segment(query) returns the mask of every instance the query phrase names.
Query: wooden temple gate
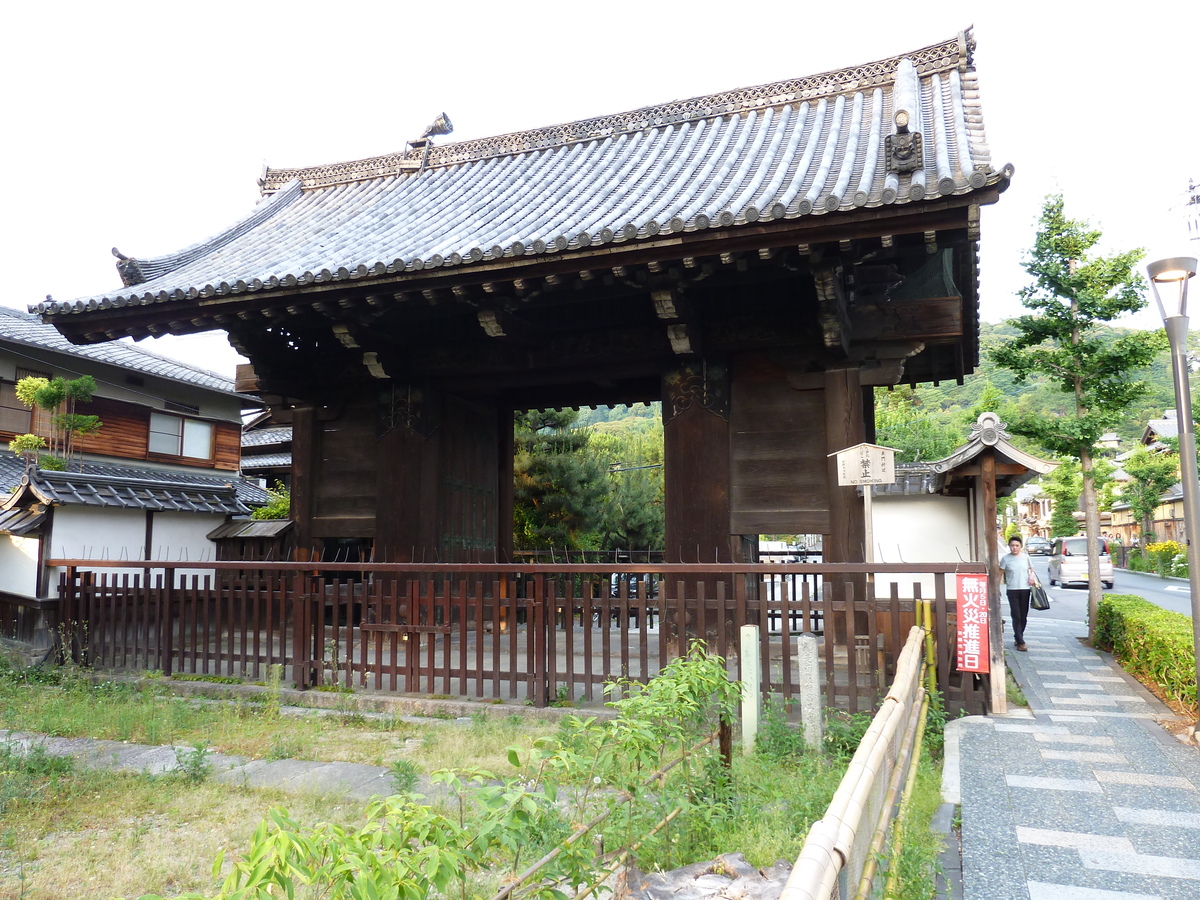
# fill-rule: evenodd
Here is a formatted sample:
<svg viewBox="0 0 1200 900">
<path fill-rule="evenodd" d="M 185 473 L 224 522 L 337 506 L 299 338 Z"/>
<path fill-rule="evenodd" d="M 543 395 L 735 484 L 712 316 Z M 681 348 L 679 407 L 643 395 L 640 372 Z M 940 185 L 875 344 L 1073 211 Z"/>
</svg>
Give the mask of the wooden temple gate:
<svg viewBox="0 0 1200 900">
<path fill-rule="evenodd" d="M 855 606 L 824 609 L 830 620 L 845 612 L 845 635 L 888 640 L 886 630 L 867 633 L 864 513 L 853 488 L 839 487 L 831 454 L 872 438 L 875 387 L 961 379 L 978 363 L 978 256 L 982 207 L 997 201 L 1012 179 L 1013 167 L 993 165 L 984 130 L 969 31 L 908 53 L 844 69 L 533 130 L 434 146 L 449 126 L 445 119 L 402 152 L 330 165 L 264 171 L 258 208 L 220 234 L 166 257 L 117 257 L 122 288 L 71 301 L 46 300 L 34 309 L 75 344 L 223 329 L 251 363 L 239 370 L 237 387 L 269 405 L 275 423 L 292 425 L 292 510 L 298 555 L 316 563 L 357 560 L 415 563 L 491 564 L 493 574 L 448 578 L 435 589 L 385 588 L 373 622 L 369 595 L 346 594 L 346 625 L 359 641 L 341 676 L 389 680 L 442 665 L 444 679 L 519 685 L 537 703 L 559 682 L 595 689 L 587 669 L 560 673 L 548 648 L 557 637 L 558 576 L 533 572 L 533 594 L 522 594 L 513 580 L 513 416 L 518 410 L 661 402 L 664 429 L 665 559 L 671 564 L 753 565 L 760 533 L 820 533 L 825 561 L 852 567 L 823 570 L 820 603 Z M 498 673 L 494 661 L 433 652 L 428 666 L 395 646 L 396 665 L 361 651 L 370 641 L 452 646 L 463 623 L 495 621 L 503 610 L 532 624 L 532 671 Z M 767 610 L 731 573 L 695 569 L 683 593 L 663 582 L 664 622 L 674 601 L 732 627 Z M 295 611 L 293 600 L 321 593 L 295 574 L 271 587 L 303 640 L 344 620 Z M 213 615 L 265 588 L 230 593 L 217 578 L 202 605 Z M 174 641 L 176 602 L 142 585 L 173 624 L 163 635 Z M 315 670 L 317 653 L 305 644 L 290 664 Z M 110 586 L 95 602 L 137 594 Z M 641 644 L 625 650 L 632 672 L 641 661 Z M 387 619 L 389 609 L 415 611 L 404 623 Z"/>
<path fill-rule="evenodd" d="M 794 661 L 797 637 L 806 632 L 818 634 L 825 704 L 854 712 L 874 709 L 893 673 L 903 639 L 914 620 L 913 599 L 901 599 L 894 583 L 890 596 L 856 595 L 856 583 L 869 569 L 859 564 L 747 565 L 663 565 L 631 593 L 624 579 L 611 589 L 613 571 L 646 574 L 645 567 L 444 565 L 374 564 L 324 573 L 307 564 L 214 563 L 212 573 L 195 574 L 195 564 L 156 564 L 155 572 L 105 570 L 93 562 L 65 560 L 61 584 L 64 624 L 76 659 L 103 668 L 228 677 L 265 682 L 271 665 L 283 665 L 286 679 L 300 686 L 492 700 L 526 701 L 540 707 L 561 698 L 588 703 L 603 700 L 602 685 L 621 677 L 646 682 L 697 639 L 729 662 L 731 676 L 740 677 L 739 626 L 758 625 L 764 663 L 762 693 L 790 700 L 799 690 Z M 953 599 L 947 599 L 946 581 L 956 572 L 982 571 L 982 565 L 871 565 L 870 571 L 936 576 L 934 601 L 940 689 L 950 711 L 982 712 L 987 694 L 972 678 L 953 671 Z M 921 596 L 919 583 L 907 593 Z"/>
</svg>

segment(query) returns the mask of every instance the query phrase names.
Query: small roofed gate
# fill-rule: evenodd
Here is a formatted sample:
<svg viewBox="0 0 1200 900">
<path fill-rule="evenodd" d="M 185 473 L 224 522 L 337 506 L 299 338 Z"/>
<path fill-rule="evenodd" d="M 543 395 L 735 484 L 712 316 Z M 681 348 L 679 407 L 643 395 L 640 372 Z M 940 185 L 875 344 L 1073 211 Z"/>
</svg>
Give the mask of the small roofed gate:
<svg viewBox="0 0 1200 900">
<path fill-rule="evenodd" d="M 223 234 L 167 258 L 119 260 L 124 288 L 76 302 L 39 304 L 41 315 L 77 343 L 222 328 L 253 364 L 239 375 L 239 387 L 267 399 L 276 423 L 293 423 L 293 499 L 298 553 L 331 561 L 353 544 L 358 558 L 388 561 L 511 561 L 513 410 L 663 401 L 667 561 L 747 563 L 758 533 L 822 533 L 827 562 L 861 562 L 865 532 L 854 490 L 836 487 L 828 454 L 872 438 L 870 390 L 875 386 L 961 378 L 977 364 L 977 251 L 981 205 L 996 202 L 1013 172 L 993 165 L 982 128 L 970 32 L 906 54 L 846 69 L 537 130 L 436 146 L 425 136 L 402 153 L 330 166 L 266 171 L 260 207 Z M 713 572 L 708 589 L 737 587 Z M 866 579 L 849 573 L 843 582 L 862 591 Z"/>
<path fill-rule="evenodd" d="M 731 677 L 742 677 L 738 628 L 757 625 L 763 669 L 761 692 L 791 701 L 799 694 L 798 639 L 804 633 L 818 635 L 821 690 L 826 704 L 853 712 L 875 709 L 891 678 L 905 636 L 915 619 L 913 599 L 902 599 L 897 585 L 884 597 L 855 594 L 855 577 L 867 574 L 865 565 L 663 565 L 650 572 L 645 566 L 440 564 L 341 565 L 336 571 L 301 563 L 218 563 L 203 577 L 179 564 L 161 564 L 151 575 L 65 559 L 63 629 L 75 658 L 97 667 L 267 681 L 271 665 L 283 666 L 284 680 L 301 688 L 339 686 L 351 690 L 527 702 L 540 707 L 556 701 L 602 702 L 604 684 L 621 679 L 646 682 L 697 640 L 727 660 Z M 933 609 L 938 650 L 939 687 L 949 712 L 983 712 L 987 694 L 974 676 L 954 671 L 954 599 L 946 594 L 954 572 L 982 571 L 982 565 L 874 565 L 871 571 L 896 573 L 897 583 L 934 573 Z M 920 597 L 920 584 L 913 583 L 903 592 Z"/>
</svg>

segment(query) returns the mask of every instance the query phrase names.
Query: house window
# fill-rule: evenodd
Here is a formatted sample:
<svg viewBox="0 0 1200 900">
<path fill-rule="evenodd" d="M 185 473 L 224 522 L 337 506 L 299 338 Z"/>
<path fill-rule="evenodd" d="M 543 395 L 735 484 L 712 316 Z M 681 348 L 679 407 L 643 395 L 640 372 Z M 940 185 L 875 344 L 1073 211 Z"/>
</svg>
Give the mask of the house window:
<svg viewBox="0 0 1200 900">
<path fill-rule="evenodd" d="M 31 411 L 16 396 L 16 383 L 0 382 L 0 431 L 18 434 L 29 433 L 31 424 Z"/>
<path fill-rule="evenodd" d="M 213 425 L 209 423 L 155 412 L 150 415 L 149 452 L 154 453 L 200 459 L 211 459 L 213 455 Z"/>
<path fill-rule="evenodd" d="M 51 422 L 54 412 L 42 410 L 31 410 L 18 399 L 16 393 L 16 383 L 26 377 L 52 378 L 50 373 L 17 367 L 14 382 L 0 382 L 0 431 L 19 434 L 32 433 L 45 437 L 51 434 Z"/>
</svg>

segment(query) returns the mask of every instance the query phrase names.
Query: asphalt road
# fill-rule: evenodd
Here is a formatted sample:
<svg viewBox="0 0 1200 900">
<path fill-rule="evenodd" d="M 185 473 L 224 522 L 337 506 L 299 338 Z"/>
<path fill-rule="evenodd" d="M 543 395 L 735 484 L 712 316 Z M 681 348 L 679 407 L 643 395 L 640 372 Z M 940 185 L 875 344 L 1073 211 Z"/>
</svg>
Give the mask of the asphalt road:
<svg viewBox="0 0 1200 900">
<path fill-rule="evenodd" d="M 1190 589 L 1187 581 L 1161 578 L 1155 575 L 1122 571 L 1115 572 L 1113 592 L 1138 595 L 1166 609 L 1182 613 L 1191 617 Z M 1048 556 L 1032 556 L 1031 560 L 1042 584 L 1046 587 L 1052 602 L 1051 611 L 1057 618 L 1086 619 L 1088 591 L 1085 586 L 1062 587 L 1049 585 L 1048 570 Z M 1031 615 L 1037 615 L 1037 611 L 1031 611 Z"/>
</svg>

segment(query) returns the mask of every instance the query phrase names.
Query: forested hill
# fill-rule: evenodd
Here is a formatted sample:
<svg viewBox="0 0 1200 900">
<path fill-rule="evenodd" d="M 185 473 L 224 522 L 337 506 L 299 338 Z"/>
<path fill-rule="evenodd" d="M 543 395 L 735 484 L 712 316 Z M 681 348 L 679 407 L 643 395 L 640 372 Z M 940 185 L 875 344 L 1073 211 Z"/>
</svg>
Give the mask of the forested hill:
<svg viewBox="0 0 1200 900">
<path fill-rule="evenodd" d="M 998 368 L 991 360 L 989 350 L 1017 333 L 1011 325 L 983 322 L 980 335 L 981 359 L 979 368 L 960 385 L 952 383 L 918 385 L 915 389 L 898 388 L 891 392 L 879 388 L 876 393 L 877 442 L 902 450 L 901 459 L 912 460 L 919 452 L 921 460 L 938 459 L 969 438 L 971 425 L 981 411 L 992 410 L 1004 418 L 1015 410 L 1048 418 L 1055 418 L 1073 415 L 1072 399 L 1041 378 L 1017 384 L 1010 372 Z M 1129 410 L 1115 429 L 1120 436 L 1125 450 L 1137 441 L 1149 419 L 1161 417 L 1164 409 L 1175 407 L 1168 352 L 1164 350 L 1140 377 L 1151 385 L 1146 397 Z M 1105 330 L 1114 337 L 1130 333 L 1132 329 L 1110 328 Z M 1024 444 L 1033 453 L 1042 453 L 1041 448 Z"/>
</svg>

